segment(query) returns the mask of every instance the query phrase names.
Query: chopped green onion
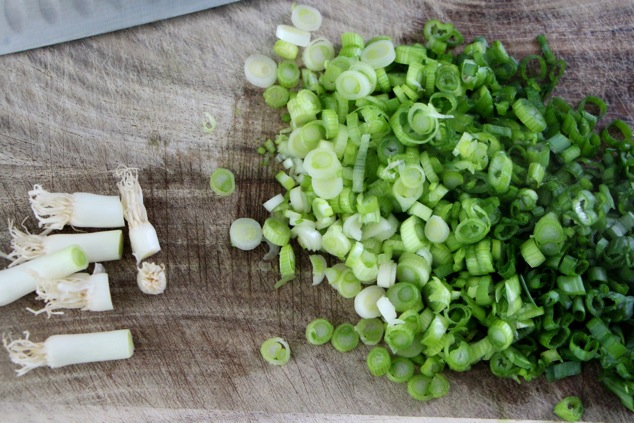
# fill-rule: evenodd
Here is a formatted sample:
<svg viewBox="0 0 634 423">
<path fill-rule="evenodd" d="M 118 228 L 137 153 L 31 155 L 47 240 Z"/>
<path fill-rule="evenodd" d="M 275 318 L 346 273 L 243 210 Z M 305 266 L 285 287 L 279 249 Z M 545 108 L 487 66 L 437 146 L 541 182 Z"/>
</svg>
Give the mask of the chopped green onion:
<svg viewBox="0 0 634 423">
<path fill-rule="evenodd" d="M 317 318 L 309 323 L 306 327 L 306 338 L 309 343 L 313 345 L 322 345 L 327 343 L 330 341 L 334 331 L 334 327 L 328 320 L 321 318 Z"/>
<path fill-rule="evenodd" d="M 286 25 L 278 25 L 276 29 L 276 37 L 279 39 L 300 47 L 305 47 L 309 45 L 311 36 L 310 32 L 292 26 Z"/>
<path fill-rule="evenodd" d="M 291 354 L 290 346 L 285 340 L 279 337 L 274 337 L 266 340 L 261 344 L 260 352 L 265 361 L 273 365 L 278 365 L 276 366 L 285 365 L 289 361 Z"/>
<path fill-rule="evenodd" d="M 498 319 L 494 323 L 489 326 L 488 333 L 488 338 L 493 348 L 498 351 L 502 351 L 507 349 L 515 340 L 513 330 L 509 323 L 503 320 Z"/>
<path fill-rule="evenodd" d="M 277 69 L 277 86 L 267 89 L 266 100 L 273 107 L 284 104 L 286 90 L 299 86 L 287 95 L 285 127 L 276 139 L 260 146 L 267 158 L 275 154 L 285 170 L 275 175 L 287 194 L 278 194 L 265 204 L 276 224 L 265 223 L 264 236 L 271 245 L 280 244 L 282 278 L 276 286 L 294 277 L 294 254 L 289 242 L 292 236 L 303 250 L 327 253 L 340 261 L 326 268 L 326 257 L 313 253 L 314 281 L 324 278 L 343 298 L 354 298 L 355 311 L 362 318 L 354 328 L 360 341 L 369 345 L 386 344 L 375 350 L 392 360 L 386 377 L 401 382 L 410 380 L 409 394 L 422 401 L 447 394 L 449 382 L 439 373 L 444 367 L 463 372 L 479 361 L 487 361 L 494 376 L 530 381 L 544 373 L 549 381 L 580 373 L 580 362 L 597 360 L 604 369 L 600 380 L 628 407 L 634 407 L 630 381 L 634 368 L 627 352 L 631 346 L 628 324 L 634 314 L 630 287 L 634 274 L 630 267 L 634 245 L 631 182 L 634 177 L 631 128 L 618 119 L 599 132 L 599 120 L 607 115 L 607 105 L 597 97 L 587 96 L 575 108 L 559 97 L 549 98 L 565 69 L 565 62 L 554 55 L 543 35 L 536 37 L 540 52 L 515 60 L 498 39 L 490 42 L 479 36 L 456 55 L 452 50 L 464 39 L 452 24 L 431 20 L 426 23 L 421 43 L 395 46 L 390 36 L 377 36 L 365 41 L 360 34 L 348 32 L 341 35 L 341 49 L 323 38 L 310 42 L 310 33 L 298 26 L 290 31 L 281 26 L 282 38 L 306 46 L 298 63 L 293 48 L 281 41 L 275 44 L 282 60 Z M 386 359 L 368 367 L 373 374 L 384 374 Z M 414 363 L 420 366 L 421 374 L 413 378 Z"/>
<path fill-rule="evenodd" d="M 439 216 L 433 215 L 430 216 L 425 225 L 425 237 L 430 241 L 434 243 L 442 243 L 446 240 L 450 233 L 450 229 L 447 223 Z"/>
<path fill-rule="evenodd" d="M 377 318 L 361 318 L 353 329 L 357 332 L 362 343 L 366 345 L 375 345 L 379 343 L 382 339 L 384 334 L 385 326 L 381 319 Z"/>
<path fill-rule="evenodd" d="M 252 54 L 245 61 L 244 70 L 247 81 L 256 86 L 262 88 L 266 88 L 274 84 L 277 78 L 277 64 L 268 56 L 261 54 Z"/>
<path fill-rule="evenodd" d="M 287 244 L 290 240 L 291 234 L 291 230 L 285 222 L 278 218 L 272 217 L 266 219 L 262 228 L 262 234 L 267 240 L 273 244 L 281 247 Z"/>
<path fill-rule="evenodd" d="M 325 276 L 325 272 L 327 265 L 326 259 L 321 255 L 319 254 L 309 255 L 309 257 L 313 270 L 313 279 L 312 286 L 320 284 Z"/>
<path fill-rule="evenodd" d="M 292 22 L 295 27 L 305 31 L 316 31 L 320 28 L 322 21 L 322 14 L 315 8 L 308 5 L 299 4 L 294 4 L 292 8 L 291 19 Z"/>
<path fill-rule="evenodd" d="M 391 40 L 379 40 L 368 44 L 363 50 L 360 55 L 361 60 L 371 65 L 375 69 L 384 68 L 390 65 L 395 60 L 396 56 L 395 47 Z"/>
<path fill-rule="evenodd" d="M 391 381 L 397 383 L 406 383 L 414 376 L 415 368 L 414 363 L 410 359 L 403 357 L 392 357 L 391 364 L 390 368 L 386 374 L 386 377 Z"/>
<path fill-rule="evenodd" d="M 347 352 L 351 351 L 357 347 L 359 340 L 359 334 L 355 331 L 354 326 L 348 323 L 342 323 L 336 327 L 333 333 L 330 341 L 332 345 L 337 351 L 342 352 Z"/>
<path fill-rule="evenodd" d="M 304 48 L 302 55 L 302 60 L 305 67 L 310 70 L 315 71 L 323 71 L 325 68 L 325 63 L 334 58 L 335 54 L 334 46 L 332 44 L 329 40 L 322 38 L 317 38 Z"/>
<path fill-rule="evenodd" d="M 369 370 L 372 375 L 377 377 L 385 375 L 390 370 L 391 366 L 391 358 L 390 354 L 386 348 L 382 347 L 375 347 L 370 350 L 367 356 L 366 362 Z"/>
<path fill-rule="evenodd" d="M 584 409 L 583 404 L 580 398 L 575 396 L 570 396 L 563 399 L 555 405 L 553 411 L 557 416 L 566 421 L 570 422 L 574 422 L 579 421 L 583 417 Z"/>
<path fill-rule="evenodd" d="M 379 286 L 373 285 L 365 288 L 355 295 L 354 304 L 355 310 L 359 316 L 365 319 L 375 318 L 380 316 L 380 312 L 377 306 L 377 301 L 385 295 L 385 290 Z"/>
<path fill-rule="evenodd" d="M 295 256 L 293 248 L 290 244 L 284 244 L 280 250 L 279 255 L 279 266 L 281 277 L 282 278 L 275 283 L 274 288 L 278 288 L 283 285 L 290 280 L 294 279 L 295 275 Z"/>
<path fill-rule="evenodd" d="M 283 40 L 279 39 L 275 43 L 273 47 L 274 53 L 283 59 L 288 60 L 294 60 L 297 56 L 299 50 L 298 46 L 295 45 Z"/>
<path fill-rule="evenodd" d="M 262 229 L 259 223 L 253 219 L 249 218 L 238 218 L 231 223 L 230 230 L 230 241 L 232 246 L 247 251 L 255 248 L 261 244 L 263 235 L 262 233 Z"/>
<path fill-rule="evenodd" d="M 345 100 L 356 100 L 365 97 L 371 93 L 374 89 L 367 75 L 357 70 L 346 70 L 338 76 L 335 82 L 337 91 Z"/>
<path fill-rule="evenodd" d="M 300 72 L 299 68 L 295 62 L 290 60 L 286 60 L 279 63 L 277 67 L 277 80 L 280 86 L 286 88 L 292 88 L 296 86 L 299 82 L 300 76 Z M 287 104 L 290 97 L 290 92 L 289 94 L 289 98 L 287 99 L 285 104 Z"/>
<path fill-rule="evenodd" d="M 285 106 L 290 98 L 289 91 L 285 88 L 279 85 L 272 85 L 265 89 L 263 94 L 264 100 L 267 105 L 272 108 L 281 108 Z"/>
<path fill-rule="evenodd" d="M 430 393 L 431 378 L 428 377 L 421 374 L 418 374 L 409 379 L 407 389 L 408 387 L 408 392 L 411 397 L 419 401 L 427 401 L 435 397 Z"/>
</svg>

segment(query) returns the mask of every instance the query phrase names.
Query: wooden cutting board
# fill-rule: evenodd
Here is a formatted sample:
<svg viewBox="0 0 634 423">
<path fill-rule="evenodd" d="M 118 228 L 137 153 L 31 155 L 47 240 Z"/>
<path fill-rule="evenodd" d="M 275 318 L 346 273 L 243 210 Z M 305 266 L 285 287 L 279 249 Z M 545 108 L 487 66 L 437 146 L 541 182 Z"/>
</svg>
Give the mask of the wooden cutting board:
<svg viewBox="0 0 634 423">
<path fill-rule="evenodd" d="M 397 416 L 551 420 L 553 404 L 568 394 L 583 397 L 587 421 L 627 422 L 634 418 L 595 380 L 597 369 L 590 365 L 581 376 L 550 384 L 543 379 L 521 384 L 492 377 L 483 365 L 465 374 L 447 373 L 453 387 L 447 397 L 423 404 L 410 399 L 403 386 L 370 376 L 364 362 L 367 346 L 343 355 L 328 346 L 312 347 L 304 343 L 304 324 L 321 315 L 336 323 L 356 320 L 351 301 L 339 298 L 328 285 L 310 286 L 310 266 L 305 255 L 299 260 L 300 278 L 276 291 L 272 287 L 278 275 L 257 268 L 266 248 L 244 252 L 228 247 L 228 226 L 236 217 L 266 218 L 262 203 L 278 192 L 274 166 L 263 167 L 255 147 L 282 128 L 277 114 L 264 106 L 260 92 L 243 81 L 243 59 L 253 52 L 269 53 L 277 23 L 290 23 L 290 1 L 242 1 L 235 4 L 171 20 L 47 48 L 0 57 L 0 223 L 12 219 L 37 233 L 26 193 L 36 182 L 51 191 L 117 194 L 112 171 L 120 164 L 139 168 L 150 220 L 155 224 L 164 250 L 155 259 L 168 267 L 169 287 L 162 296 L 146 296 L 137 289 L 135 263 L 126 240 L 124 260 L 107 264 L 115 310 L 103 313 L 70 311 L 59 317 L 32 316 L 24 308 L 39 306 L 31 295 L 0 309 L 0 332 L 17 334 L 27 329 L 36 342 L 54 334 L 130 328 L 137 348 L 131 360 L 49 369 L 43 367 L 17 379 L 8 356 L 0 350 L 0 421 L 33 421 L 290 421 L 397 420 Z M 556 94 L 574 103 L 589 93 L 603 97 L 610 104 L 608 119 L 619 117 L 634 124 L 634 4 L 631 0 L 419 1 L 384 2 L 364 1 L 307 1 L 321 9 L 325 20 L 318 34 L 337 41 L 342 31 L 355 31 L 367 38 L 382 34 L 407 42 L 422 40 L 422 25 L 429 17 L 453 22 L 468 41 L 478 35 L 501 40 L 516 58 L 536 51 L 535 35 L 546 33 L 554 51 L 568 61 L 568 70 Z M 293 360 L 283 368 L 266 365 L 259 356 L 259 344 L 269 336 L 284 336 L 293 348 Z M 226 199 L 214 198 L 208 187 L 208 175 L 219 164 L 235 171 L 239 191 Z M 201 120 L 208 111 L 219 123 L 212 135 L 202 132 Z M 9 250 L 9 232 L 0 232 L 0 249 Z"/>
</svg>

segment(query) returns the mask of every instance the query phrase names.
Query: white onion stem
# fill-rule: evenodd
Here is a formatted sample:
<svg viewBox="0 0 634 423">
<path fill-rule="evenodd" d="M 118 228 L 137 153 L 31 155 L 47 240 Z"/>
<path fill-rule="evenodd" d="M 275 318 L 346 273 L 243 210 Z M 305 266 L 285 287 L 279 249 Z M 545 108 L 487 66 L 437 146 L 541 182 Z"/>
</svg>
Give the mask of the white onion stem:
<svg viewBox="0 0 634 423">
<path fill-rule="evenodd" d="M 36 290 L 38 278 L 62 279 L 72 274 L 87 268 L 88 262 L 84 253 L 78 246 L 71 246 L 54 253 L 42 256 L 16 266 L 9 268 L 0 271 L 0 306 L 6 305 Z"/>
<path fill-rule="evenodd" d="M 8 255 L 12 260 L 11 267 L 44 255 L 53 253 L 75 244 L 80 247 L 86 255 L 87 260 L 91 263 L 111 261 L 121 259 L 123 247 L 123 233 L 121 229 L 106 231 L 83 233 L 40 235 L 21 231 L 10 224 L 9 231 L 12 237 L 11 245 L 13 251 Z"/>
<path fill-rule="evenodd" d="M 21 366 L 16 375 L 20 376 L 35 368 L 45 366 L 56 368 L 74 364 L 106 361 L 130 358 L 133 354 L 134 350 L 132 335 L 129 329 L 123 329 L 114 331 L 77 334 L 52 335 L 41 343 L 36 343 L 29 340 L 29 332 L 24 332 L 25 338 L 13 340 L 3 336 L 3 345 L 9 353 L 12 362 Z"/>
<path fill-rule="evenodd" d="M 43 189 L 41 185 L 34 185 L 33 189 L 28 193 L 31 207 L 41 227 L 52 230 L 62 229 L 66 224 L 76 227 L 111 228 L 124 227 L 124 220 L 122 204 L 117 196 L 110 196 L 87 193 L 52 193 Z"/>
</svg>

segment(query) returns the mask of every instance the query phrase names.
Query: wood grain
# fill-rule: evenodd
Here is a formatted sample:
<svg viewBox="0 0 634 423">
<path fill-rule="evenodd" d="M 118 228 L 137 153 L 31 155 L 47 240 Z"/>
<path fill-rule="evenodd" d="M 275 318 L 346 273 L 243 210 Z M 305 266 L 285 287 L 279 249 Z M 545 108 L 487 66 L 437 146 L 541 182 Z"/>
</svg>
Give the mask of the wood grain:
<svg viewBox="0 0 634 423">
<path fill-rule="evenodd" d="M 229 222 L 238 217 L 266 218 L 261 203 L 276 193 L 275 167 L 263 167 L 254 148 L 282 127 L 276 113 L 264 107 L 260 91 L 244 83 L 242 65 L 247 54 L 270 51 L 277 23 L 289 23 L 290 1 L 243 1 L 217 9 L 56 46 L 0 57 L 0 221 L 21 221 L 30 215 L 26 192 L 37 182 L 50 191 L 117 194 L 112 171 L 120 164 L 138 167 L 150 220 L 155 224 L 164 249 L 155 259 L 168 265 L 169 288 L 162 296 L 144 296 L 135 285 L 135 263 L 126 242 L 123 261 L 107 264 L 115 309 L 105 313 L 71 312 L 48 319 L 30 315 L 24 308 L 38 306 L 31 295 L 1 309 L 0 333 L 28 330 L 35 341 L 53 334 L 131 328 L 135 340 L 136 352 L 130 360 L 34 371 L 17 379 L 8 357 L 0 353 L 0 409 L 3 421 L 304 421 L 387 420 L 389 416 L 411 416 L 551 420 L 553 404 L 565 395 L 582 396 L 588 421 L 631 422 L 632 416 L 595 381 L 596 369 L 589 366 L 582 376 L 550 384 L 543 380 L 520 384 L 494 378 L 480 365 L 467 374 L 449 374 L 453 388 L 447 397 L 423 404 L 410 400 L 402 386 L 369 376 L 364 363 L 366 348 L 342 355 L 329 347 L 309 347 L 303 340 L 305 323 L 320 315 L 337 323 L 355 319 L 351 301 L 340 298 L 327 286 L 310 287 L 310 266 L 305 256 L 300 259 L 300 278 L 277 291 L 271 288 L 277 276 L 257 269 L 265 247 L 246 253 L 228 247 Z M 385 33 L 398 41 L 421 40 L 422 25 L 428 17 L 452 21 L 469 41 L 476 35 L 502 40 L 511 54 L 520 56 L 536 51 L 535 34 L 546 33 L 554 50 L 568 61 L 569 67 L 556 94 L 574 103 L 588 94 L 600 95 L 610 103 L 608 119 L 619 117 L 634 124 L 634 3 L 620 0 L 512 0 L 380 1 L 310 1 L 325 15 L 320 34 L 335 40 L 347 29 L 367 37 Z M 261 341 L 270 336 L 284 336 L 292 345 L 294 359 L 279 369 L 263 363 L 257 350 Z M 207 186 L 209 173 L 220 164 L 236 171 L 238 193 L 223 200 L 213 197 Z M 202 133 L 200 121 L 206 111 L 215 116 L 219 125 L 213 134 Z M 1 231 L 0 248 L 9 249 L 9 234 Z M 24 224 L 37 233 L 33 217 Z"/>
</svg>

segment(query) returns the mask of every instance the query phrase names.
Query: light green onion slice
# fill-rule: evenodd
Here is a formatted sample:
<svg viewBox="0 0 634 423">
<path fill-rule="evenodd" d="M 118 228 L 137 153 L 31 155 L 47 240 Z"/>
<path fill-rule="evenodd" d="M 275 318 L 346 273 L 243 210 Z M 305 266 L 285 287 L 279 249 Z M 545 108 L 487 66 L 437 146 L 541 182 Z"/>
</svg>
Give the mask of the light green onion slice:
<svg viewBox="0 0 634 423">
<path fill-rule="evenodd" d="M 262 54 L 257 53 L 249 56 L 245 61 L 244 70 L 247 81 L 256 86 L 262 88 L 267 88 L 275 83 L 277 76 L 277 65 L 274 60 L 267 56 Z"/>
<path fill-rule="evenodd" d="M 358 346 L 359 340 L 359 334 L 355 331 L 354 326 L 349 323 L 342 323 L 336 327 L 333 333 L 330 341 L 332 345 L 337 351 L 342 352 L 348 352 L 354 350 Z"/>
<path fill-rule="evenodd" d="M 316 31 L 320 28 L 322 21 L 322 14 L 315 8 L 308 5 L 300 5 L 296 4 L 292 6 L 291 19 L 294 26 L 299 29 L 305 31 Z"/>
<path fill-rule="evenodd" d="M 329 40 L 322 38 L 317 38 L 310 43 L 303 51 L 302 58 L 303 63 L 306 68 L 316 72 L 324 70 L 326 62 L 334 58 L 335 54 L 335 50 L 333 45 Z"/>
<path fill-rule="evenodd" d="M 233 173 L 229 170 L 225 168 L 220 167 L 215 169 L 210 176 L 210 187 L 215 194 L 222 197 L 230 195 L 235 192 L 235 177 Z"/>
<path fill-rule="evenodd" d="M 289 202 L 291 207 L 295 212 L 302 213 L 308 213 L 311 208 L 311 203 L 309 202 L 305 192 L 303 191 L 301 186 L 293 187 L 289 192 Z"/>
<path fill-rule="evenodd" d="M 325 179 L 330 178 L 340 170 L 342 166 L 334 151 L 334 150 L 324 147 L 318 147 L 309 152 L 306 156 L 303 162 L 303 166 L 306 172 L 314 179 Z"/>
<path fill-rule="evenodd" d="M 279 256 L 280 268 L 280 272 L 284 278 L 287 275 L 295 275 L 295 256 L 291 245 L 286 243 L 280 250 Z"/>
<path fill-rule="evenodd" d="M 253 219 L 249 218 L 238 218 L 231 223 L 230 230 L 230 239 L 231 245 L 242 250 L 252 250 L 261 244 L 263 236 L 261 227 L 259 223 Z"/>
<path fill-rule="evenodd" d="M 502 351 L 507 349 L 515 340 L 513 328 L 511 327 L 509 323 L 501 319 L 497 319 L 494 323 L 489 326 L 488 333 L 488 338 L 493 348 L 497 351 Z"/>
<path fill-rule="evenodd" d="M 264 90 L 263 97 L 265 102 L 269 107 L 274 108 L 280 108 L 284 107 L 287 103 L 290 97 L 289 90 L 282 86 L 273 84 Z"/>
<path fill-rule="evenodd" d="M 376 345 L 382 340 L 384 333 L 385 325 L 383 321 L 379 318 L 368 318 L 370 319 L 361 318 L 355 326 L 355 330 L 359 335 L 361 342 L 366 345 Z"/>
<path fill-rule="evenodd" d="M 367 63 L 375 69 L 383 68 L 388 66 L 395 60 L 396 56 L 395 48 L 393 42 L 390 40 L 379 40 L 371 43 L 366 46 L 361 53 L 360 58 L 363 62 Z"/>
<path fill-rule="evenodd" d="M 306 338 L 309 343 L 313 345 L 322 345 L 327 343 L 330 341 L 334 331 L 334 326 L 327 320 L 323 318 L 317 318 L 309 323 L 306 328 Z"/>
<path fill-rule="evenodd" d="M 421 401 L 427 401 L 434 398 L 429 391 L 432 379 L 428 377 L 421 374 L 418 374 L 409 379 L 407 386 L 409 395 L 414 399 Z"/>
<path fill-rule="evenodd" d="M 323 280 L 325 276 L 325 271 L 327 267 L 327 263 L 325 258 L 319 254 L 316 254 L 308 256 L 312 266 L 312 275 L 313 277 L 312 286 L 320 284 Z"/>
<path fill-rule="evenodd" d="M 295 60 L 299 51 L 298 46 L 295 45 L 283 40 L 279 39 L 275 42 L 273 48 L 273 52 L 281 58 L 287 60 L 291 60 L 289 61 Z"/>
<path fill-rule="evenodd" d="M 273 244 L 281 247 L 285 245 L 289 242 L 291 235 L 291 230 L 285 222 L 278 218 L 274 217 L 270 217 L 265 220 L 263 227 L 262 226 L 263 235 L 267 240 Z"/>
<path fill-rule="evenodd" d="M 312 187 L 315 194 L 324 199 L 330 200 L 336 198 L 342 191 L 344 187 L 343 184 L 343 178 L 339 176 L 332 176 L 334 177 L 320 178 L 312 178 Z"/>
<path fill-rule="evenodd" d="M 289 344 L 283 339 L 279 337 L 274 337 L 266 340 L 261 344 L 260 352 L 265 361 L 271 364 L 280 366 L 286 364 L 289 360 L 291 356 L 291 352 Z"/>
<path fill-rule="evenodd" d="M 328 253 L 336 257 L 342 258 L 346 256 L 352 247 L 352 243 L 344 233 L 340 223 L 335 223 L 328 228 L 322 238 L 322 248 Z"/>
<path fill-rule="evenodd" d="M 414 330 L 411 325 L 404 322 L 386 326 L 384 337 L 385 343 L 390 347 L 393 352 L 407 349 L 412 346 L 415 338 Z"/>
<path fill-rule="evenodd" d="M 277 69 L 277 80 L 280 86 L 286 88 L 291 88 L 295 87 L 299 83 L 300 77 L 300 69 L 294 61 L 286 60 L 279 63 Z M 285 104 L 287 104 L 290 97 L 290 91 L 289 96 Z"/>
<path fill-rule="evenodd" d="M 367 96 L 373 91 L 373 87 L 368 77 L 362 72 L 355 70 L 346 70 L 338 76 L 335 82 L 337 92 L 346 100 L 356 100 Z"/>
<path fill-rule="evenodd" d="M 448 236 L 449 236 L 450 230 L 449 226 L 442 217 L 436 215 L 432 215 L 427 221 L 424 228 L 424 232 L 425 236 L 430 242 L 435 243 L 444 243 Z"/>
<path fill-rule="evenodd" d="M 353 172 L 352 177 L 352 188 L 353 192 L 358 193 L 363 192 L 364 181 L 366 165 L 366 161 L 367 153 L 371 136 L 368 134 L 363 134 L 361 137 L 361 141 L 354 164 Z"/>
<path fill-rule="evenodd" d="M 390 368 L 386 374 L 386 377 L 391 381 L 397 383 L 406 383 L 414 376 L 415 368 L 414 364 L 409 358 L 403 357 L 392 357 L 391 364 Z"/>
<path fill-rule="evenodd" d="M 379 377 L 385 375 L 390 370 L 391 364 L 391 358 L 390 354 L 386 348 L 377 346 L 371 349 L 366 358 L 366 363 L 370 372 L 374 376 Z"/>
</svg>

